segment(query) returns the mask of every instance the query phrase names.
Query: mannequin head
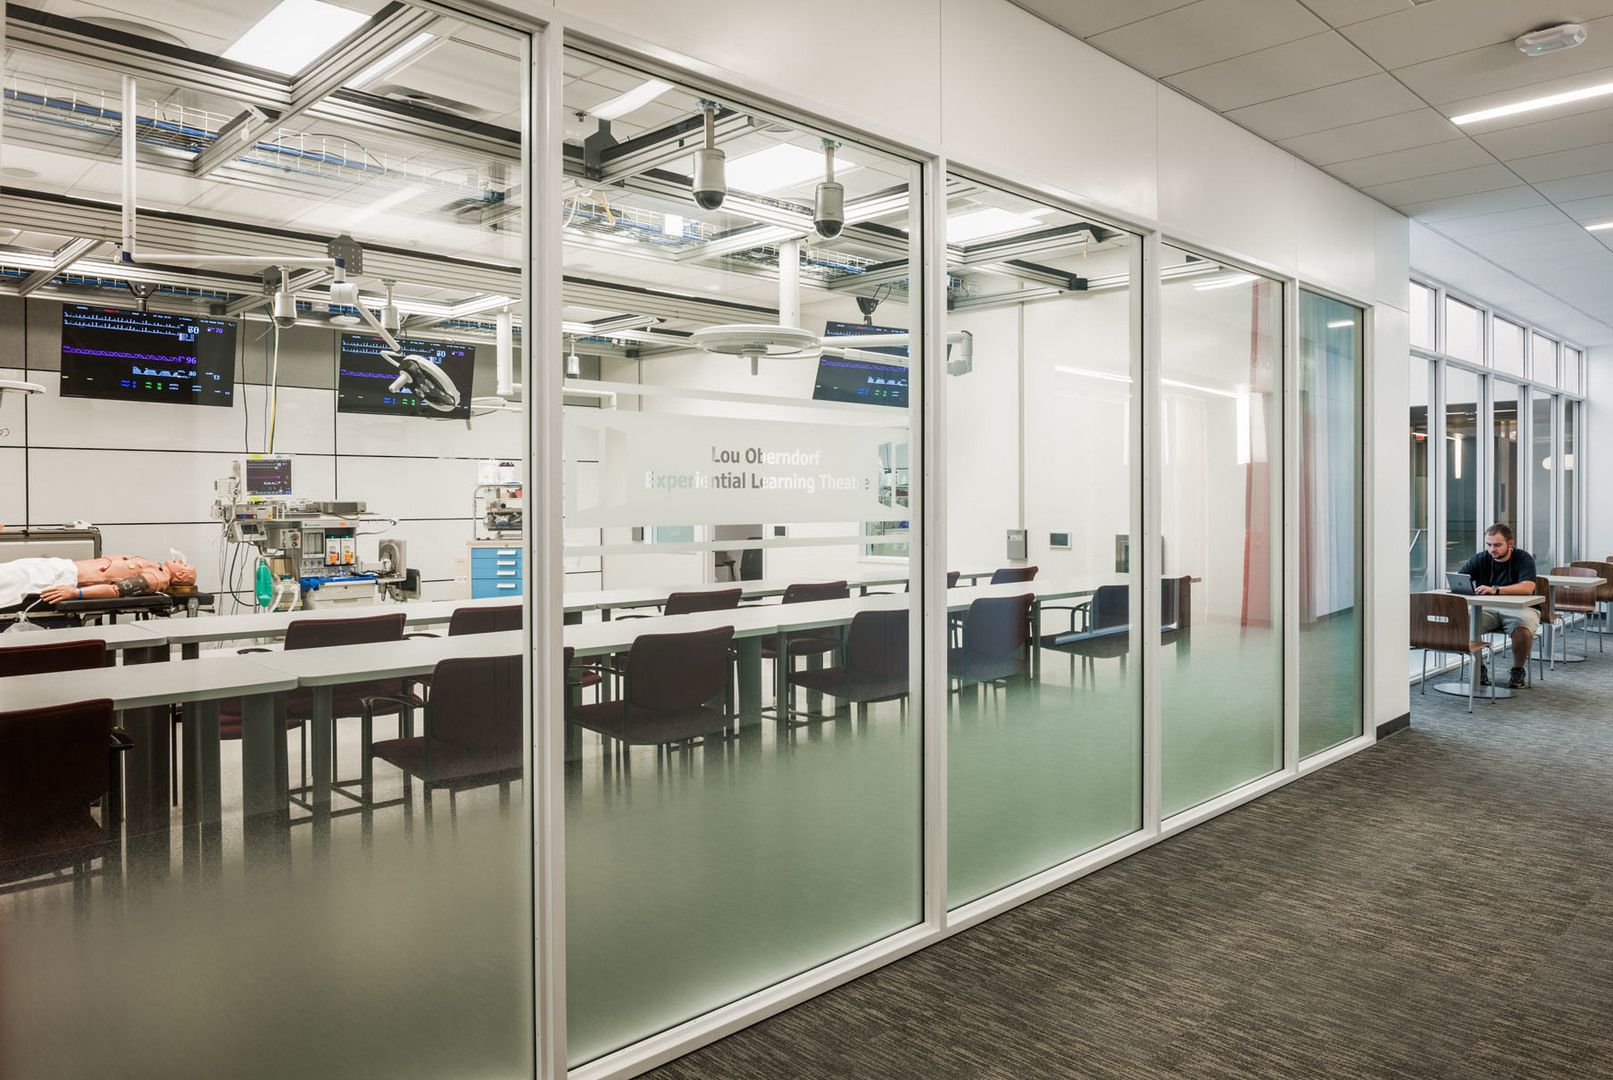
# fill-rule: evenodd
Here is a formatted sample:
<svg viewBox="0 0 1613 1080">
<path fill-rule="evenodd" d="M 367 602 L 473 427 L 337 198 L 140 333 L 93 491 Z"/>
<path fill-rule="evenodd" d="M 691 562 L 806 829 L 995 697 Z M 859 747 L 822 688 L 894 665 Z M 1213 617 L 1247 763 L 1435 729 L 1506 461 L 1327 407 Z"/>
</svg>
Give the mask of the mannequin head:
<svg viewBox="0 0 1613 1080">
<path fill-rule="evenodd" d="M 187 563 L 179 560 L 169 560 L 161 564 L 169 576 L 171 586 L 193 587 L 196 583 L 197 577 L 195 568 Z"/>
</svg>

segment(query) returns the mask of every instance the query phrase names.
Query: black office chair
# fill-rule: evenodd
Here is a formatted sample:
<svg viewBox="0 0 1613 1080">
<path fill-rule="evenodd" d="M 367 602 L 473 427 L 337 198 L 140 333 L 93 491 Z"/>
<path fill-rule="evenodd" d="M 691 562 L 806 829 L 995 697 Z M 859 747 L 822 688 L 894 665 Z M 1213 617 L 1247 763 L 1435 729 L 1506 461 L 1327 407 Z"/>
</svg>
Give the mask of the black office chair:
<svg viewBox="0 0 1613 1080">
<path fill-rule="evenodd" d="M 652 744 L 662 749 L 725 733 L 730 719 L 727 709 L 712 708 L 711 703 L 727 694 L 729 654 L 735 628 L 730 626 L 695 632 L 640 635 L 627 653 L 621 699 L 572 707 L 569 721 L 621 745 L 625 764 L 629 747 Z"/>
<path fill-rule="evenodd" d="M 1038 566 L 1023 566 L 1021 567 L 1005 567 L 997 569 L 990 578 L 989 584 L 994 585 L 1014 583 L 1027 583 L 1034 580 L 1038 572 Z"/>
<path fill-rule="evenodd" d="M 820 669 L 788 672 L 788 685 L 804 687 L 855 705 L 860 718 L 866 715 L 866 706 L 871 703 L 905 699 L 909 692 L 909 612 L 903 610 L 858 612 L 853 618 L 846 635 L 842 664 Z M 786 693 L 782 718 L 793 724 L 792 693 Z"/>
<path fill-rule="evenodd" d="M 978 599 L 972 602 L 963 617 L 960 646 L 949 648 L 948 674 L 960 690 L 964 686 L 995 683 L 1029 674 L 1030 610 L 1034 599 L 1030 594 L 1014 597 Z"/>
</svg>

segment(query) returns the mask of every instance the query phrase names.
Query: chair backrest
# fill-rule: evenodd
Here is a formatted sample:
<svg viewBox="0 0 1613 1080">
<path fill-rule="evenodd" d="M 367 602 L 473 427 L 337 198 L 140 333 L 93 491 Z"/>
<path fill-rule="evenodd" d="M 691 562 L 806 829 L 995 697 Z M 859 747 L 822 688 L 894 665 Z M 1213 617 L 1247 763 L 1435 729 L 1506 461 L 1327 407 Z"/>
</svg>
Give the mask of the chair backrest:
<svg viewBox="0 0 1613 1080">
<path fill-rule="evenodd" d="M 735 630 L 730 626 L 687 633 L 641 635 L 634 640 L 627 661 L 625 699 L 629 705 L 656 712 L 671 713 L 693 710 L 724 692 L 728 683 L 728 657 Z"/>
<path fill-rule="evenodd" d="M 962 643 L 967 660 L 972 667 L 989 666 L 996 669 L 1004 663 L 1021 657 L 1029 638 L 1030 627 L 1029 614 L 1033 599 L 1030 594 L 1014 597 L 977 599 L 972 602 L 964 615 Z"/>
<path fill-rule="evenodd" d="M 799 583 L 788 586 L 783 594 L 782 603 L 786 604 L 844 599 L 849 597 L 849 585 L 844 580 L 824 583 Z"/>
<path fill-rule="evenodd" d="M 662 607 L 665 615 L 674 615 L 734 609 L 738 607 L 742 596 L 742 588 L 736 587 L 731 589 L 679 592 L 671 593 Z"/>
<path fill-rule="evenodd" d="M 1593 576 L 1604 578 L 1604 584 L 1595 587 L 1597 601 L 1613 601 L 1613 563 L 1589 561 L 1574 561 L 1570 566 L 1591 570 Z"/>
<path fill-rule="evenodd" d="M 522 667 L 520 655 L 450 659 L 439 662 L 433 670 L 429 705 L 432 741 L 509 758 L 518 766 L 523 745 L 522 708 Z"/>
<path fill-rule="evenodd" d="M 946 583 L 946 587 L 950 589 L 957 586 L 961 577 L 961 572 L 954 570 L 947 571 Z"/>
<path fill-rule="evenodd" d="M 1549 583 L 1541 576 L 1537 576 L 1535 580 L 1535 595 L 1543 597 L 1543 604 L 1537 610 L 1541 620 L 1547 623 L 1555 622 L 1555 611 L 1552 593 Z"/>
<path fill-rule="evenodd" d="M 113 704 L 108 698 L 51 707 L 0 713 L 0 854 L 7 837 L 59 819 L 68 814 L 84 809 L 109 791 L 109 747 L 114 724 Z"/>
<path fill-rule="evenodd" d="M 852 678 L 897 681 L 904 681 L 908 678 L 909 662 L 909 612 L 905 610 L 859 611 L 853 618 L 847 633 L 846 666 Z"/>
<path fill-rule="evenodd" d="M 762 548 L 748 548 L 741 550 L 739 560 L 739 574 L 741 580 L 760 580 L 763 575 L 763 558 L 764 554 Z"/>
<path fill-rule="evenodd" d="M 1583 587 L 1561 586 L 1557 589 L 1556 600 L 1556 609 L 1580 612 L 1588 612 L 1594 610 L 1598 598 L 1596 586 Z M 1600 575 L 1594 569 L 1575 565 L 1554 567 L 1551 572 L 1553 576 L 1564 576 L 1593 578 Z"/>
<path fill-rule="evenodd" d="M 104 666 L 106 657 L 105 642 L 100 640 L 83 640 L 70 642 L 53 642 L 0 649 L 0 677 L 78 670 Z"/>
<path fill-rule="evenodd" d="M 1033 581 L 1038 573 L 1038 566 L 1025 566 L 1023 567 L 1005 567 L 997 569 L 993 574 L 989 583 L 993 585 L 1012 583 L 1023 583 Z"/>
<path fill-rule="evenodd" d="M 1129 586 L 1112 584 L 1101 586 L 1094 592 L 1089 609 L 1088 630 L 1095 631 L 1127 626 L 1129 622 Z"/>
<path fill-rule="evenodd" d="M 451 616 L 448 627 L 448 636 L 520 630 L 523 624 L 523 608 L 518 604 L 492 606 L 455 608 Z"/>
<path fill-rule="evenodd" d="M 405 618 L 403 611 L 381 615 L 332 619 L 300 619 L 289 623 L 283 647 L 288 651 L 310 648 L 328 647 L 402 640 Z"/>
<path fill-rule="evenodd" d="M 1455 594 L 1425 593 L 1412 593 L 1410 600 L 1410 647 L 1443 652 L 1467 653 L 1470 637 L 1468 604 Z"/>
<path fill-rule="evenodd" d="M 1162 581 L 1161 600 L 1161 627 L 1168 630 L 1185 630 L 1191 627 L 1191 576 L 1184 575 L 1176 578 L 1167 578 Z"/>
</svg>

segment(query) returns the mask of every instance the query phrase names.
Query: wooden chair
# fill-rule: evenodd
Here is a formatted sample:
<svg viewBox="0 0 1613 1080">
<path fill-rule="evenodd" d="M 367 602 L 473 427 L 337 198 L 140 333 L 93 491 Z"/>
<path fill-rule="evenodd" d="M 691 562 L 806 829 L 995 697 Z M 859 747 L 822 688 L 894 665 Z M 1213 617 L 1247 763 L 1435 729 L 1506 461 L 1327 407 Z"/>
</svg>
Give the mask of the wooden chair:
<svg viewBox="0 0 1613 1080">
<path fill-rule="evenodd" d="M 1430 653 L 1454 653 L 1461 657 L 1464 679 L 1468 661 L 1481 662 L 1494 651 L 1488 642 L 1474 639 L 1470 622 L 1468 604 L 1460 597 L 1443 593 L 1415 593 L 1411 595 L 1410 626 L 1410 646 L 1424 650 L 1420 693 L 1426 693 L 1428 657 Z M 1473 712 L 1473 690 L 1469 680 L 1469 712 Z M 1495 700 L 1493 683 L 1490 698 Z"/>
<path fill-rule="evenodd" d="M 1582 587 L 1560 586 L 1556 591 L 1556 601 L 1553 614 L 1561 625 L 1564 636 L 1562 656 L 1567 657 L 1568 635 L 1568 615 L 1578 615 L 1582 626 L 1583 646 L 1588 651 L 1589 620 L 1596 613 L 1598 588 L 1593 586 Z M 1552 575 L 1593 578 L 1601 575 L 1596 570 L 1577 565 L 1553 567 Z"/>
<path fill-rule="evenodd" d="M 1595 632 L 1602 636 L 1608 633 L 1613 620 L 1608 617 L 1613 613 L 1613 562 L 1575 561 L 1570 564 L 1573 568 L 1586 569 L 1592 571 L 1591 576 L 1604 578 L 1604 584 L 1595 587 L 1595 605 L 1592 614 L 1586 616 L 1585 622 L 1597 621 L 1599 625 Z M 1599 635 L 1599 651 L 1605 651 L 1605 645 Z M 1588 624 L 1585 631 L 1591 632 Z"/>
</svg>

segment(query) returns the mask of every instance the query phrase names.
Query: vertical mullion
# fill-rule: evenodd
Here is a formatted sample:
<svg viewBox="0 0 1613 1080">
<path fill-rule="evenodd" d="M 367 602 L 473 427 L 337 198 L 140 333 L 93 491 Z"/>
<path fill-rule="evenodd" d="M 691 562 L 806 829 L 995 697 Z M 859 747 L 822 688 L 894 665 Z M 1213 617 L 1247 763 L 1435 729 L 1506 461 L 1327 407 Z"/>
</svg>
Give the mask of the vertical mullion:
<svg viewBox="0 0 1613 1080">
<path fill-rule="evenodd" d="M 946 248 L 940 232 L 946 215 L 946 180 L 944 159 L 930 159 L 918 167 L 919 198 L 910 200 L 909 234 L 920 244 L 919 307 L 923 325 L 918 414 L 909 417 L 919 430 L 910 433 L 910 446 L 919 459 L 910 466 L 922 482 L 909 486 L 921 501 L 915 519 L 922 529 L 919 590 L 918 639 L 922 654 L 921 712 L 923 789 L 924 925 L 935 932 L 944 927 L 948 906 L 947 883 L 947 719 L 949 704 L 947 681 L 946 500 L 946 458 L 943 437 L 946 402 Z"/>
<path fill-rule="evenodd" d="M 1134 498 L 1132 517 L 1133 555 L 1130 566 L 1129 589 L 1141 599 L 1132 612 L 1131 638 L 1141 646 L 1141 717 L 1143 725 L 1143 830 L 1149 835 L 1158 835 L 1162 814 L 1163 742 L 1160 691 L 1160 619 L 1146 615 L 1160 612 L 1162 482 L 1161 439 L 1168 436 L 1160 422 L 1159 376 L 1161 353 L 1161 292 L 1162 244 L 1158 232 L 1145 235 L 1140 247 L 1140 271 L 1132 305 L 1132 325 L 1140 333 L 1130 361 L 1134 397 L 1131 405 L 1137 439 L 1136 462 L 1141 498 Z"/>
<path fill-rule="evenodd" d="M 1299 463 L 1302 450 L 1300 424 L 1299 288 L 1296 281 L 1283 281 L 1281 355 L 1276 366 L 1281 411 L 1279 452 L 1271 455 L 1274 465 L 1282 468 L 1281 482 L 1272 488 L 1278 503 L 1273 519 L 1280 522 L 1282 543 L 1275 548 L 1279 555 L 1281 617 L 1277 624 L 1282 657 L 1282 760 L 1285 773 L 1297 770 L 1299 759 L 1299 714 L 1298 691 L 1299 649 L 1299 579 L 1300 517 L 1299 480 L 1306 464 Z"/>
<path fill-rule="evenodd" d="M 564 737 L 563 596 L 563 395 L 559 378 L 562 268 L 561 238 L 549 211 L 561 204 L 563 137 L 562 34 L 552 27 L 536 37 L 527 98 L 527 175 L 532 181 L 527 206 L 529 257 L 526 330 L 523 343 L 523 398 L 528 402 L 530 494 L 538 513 L 529 516 L 527 624 L 531 642 L 536 759 L 534 842 L 537 955 L 537 1080 L 563 1080 L 567 1066 L 566 1005 Z"/>
<path fill-rule="evenodd" d="M 1446 361 L 1438 358 L 1429 365 L 1432 377 L 1429 399 L 1430 403 L 1429 506 L 1430 540 L 1428 587 L 1437 590 L 1443 581 L 1446 562 L 1446 536 L 1448 531 L 1446 488 L 1446 468 L 1447 454 L 1445 423 L 1446 411 Z"/>
</svg>

